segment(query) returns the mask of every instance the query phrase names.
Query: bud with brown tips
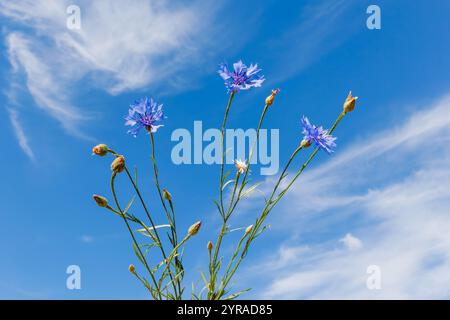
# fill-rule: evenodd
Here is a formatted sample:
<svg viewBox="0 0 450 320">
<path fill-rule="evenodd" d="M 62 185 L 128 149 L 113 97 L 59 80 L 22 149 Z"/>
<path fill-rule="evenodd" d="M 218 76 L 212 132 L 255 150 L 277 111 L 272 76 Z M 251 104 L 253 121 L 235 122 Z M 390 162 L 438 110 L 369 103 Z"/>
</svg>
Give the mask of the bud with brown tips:
<svg viewBox="0 0 450 320">
<path fill-rule="evenodd" d="M 188 230 L 188 234 L 191 236 L 196 235 L 200 229 L 201 225 L 201 221 L 197 221 L 197 222 L 190 226 L 190 228 Z"/>
<path fill-rule="evenodd" d="M 345 101 L 343 106 L 343 110 L 345 114 L 354 110 L 356 102 L 356 101 L 358 98 L 359 97 L 354 97 L 352 96 L 352 92 L 350 91 Z"/>
<path fill-rule="evenodd" d="M 111 169 L 114 173 L 118 173 L 122 171 L 125 167 L 125 160 L 123 156 L 119 155 L 120 156 L 117 156 L 111 164 Z"/>
<path fill-rule="evenodd" d="M 311 144 L 311 142 L 309 140 L 305 139 L 303 139 L 300 144 L 300 145 L 302 148 L 306 148 L 310 146 Z"/>
<path fill-rule="evenodd" d="M 109 150 L 108 146 L 105 144 L 97 144 L 99 145 L 94 146 L 92 150 L 92 154 L 95 155 L 93 154 L 100 156 L 105 156 Z"/>
<path fill-rule="evenodd" d="M 271 95 L 266 98 L 265 102 L 267 106 L 269 106 L 273 104 L 275 97 L 280 91 L 281 90 L 277 88 L 277 89 L 272 90 L 272 91 Z"/>
<path fill-rule="evenodd" d="M 170 192 L 165 189 L 163 189 L 163 196 L 166 200 L 170 202 L 172 200 L 172 196 Z"/>
<path fill-rule="evenodd" d="M 102 207 L 106 207 L 108 206 L 108 202 L 107 199 L 99 195 L 94 194 L 93 197 L 94 201 L 96 202 L 98 206 Z"/>
</svg>

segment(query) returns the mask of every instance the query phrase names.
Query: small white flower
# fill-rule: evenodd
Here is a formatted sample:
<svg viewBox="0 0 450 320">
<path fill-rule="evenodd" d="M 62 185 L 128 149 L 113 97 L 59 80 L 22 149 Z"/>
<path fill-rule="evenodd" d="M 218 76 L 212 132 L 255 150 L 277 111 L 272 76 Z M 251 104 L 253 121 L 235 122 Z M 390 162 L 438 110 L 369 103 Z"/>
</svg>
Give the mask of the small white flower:
<svg viewBox="0 0 450 320">
<path fill-rule="evenodd" d="M 235 164 L 236 168 L 240 174 L 244 173 L 247 168 L 247 164 L 246 161 L 239 160 L 235 160 Z"/>
</svg>

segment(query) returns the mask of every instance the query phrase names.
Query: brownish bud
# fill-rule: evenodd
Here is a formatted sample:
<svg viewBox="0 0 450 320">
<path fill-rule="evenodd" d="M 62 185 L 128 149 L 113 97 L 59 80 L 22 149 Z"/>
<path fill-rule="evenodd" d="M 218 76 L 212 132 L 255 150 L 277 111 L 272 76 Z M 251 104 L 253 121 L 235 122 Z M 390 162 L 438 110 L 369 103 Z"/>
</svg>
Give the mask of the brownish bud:
<svg viewBox="0 0 450 320">
<path fill-rule="evenodd" d="M 165 189 L 163 189 L 163 196 L 166 200 L 170 202 L 172 200 L 172 196 L 170 192 Z"/>
<path fill-rule="evenodd" d="M 303 148 L 306 148 L 310 146 L 311 144 L 311 142 L 309 140 L 303 139 L 301 142 L 300 146 Z"/>
<path fill-rule="evenodd" d="M 344 103 L 343 108 L 344 113 L 347 113 L 353 111 L 355 107 L 356 101 L 358 98 L 359 97 L 354 97 L 352 96 L 352 92 L 350 91 Z"/>
<path fill-rule="evenodd" d="M 129 272 L 134 274 L 135 272 L 135 266 L 132 264 L 130 264 L 128 268 Z"/>
<path fill-rule="evenodd" d="M 211 241 L 208 241 L 207 248 L 209 252 L 211 252 L 213 248 L 213 245 Z"/>
<path fill-rule="evenodd" d="M 107 199 L 101 196 L 94 194 L 93 197 L 94 201 L 96 202 L 98 206 L 103 207 L 104 207 L 108 206 L 108 202 Z"/>
<path fill-rule="evenodd" d="M 188 234 L 191 236 L 196 235 L 200 229 L 201 225 L 201 221 L 197 221 L 197 222 L 190 226 L 190 228 L 188 230 Z"/>
<path fill-rule="evenodd" d="M 272 105 L 274 101 L 275 97 L 280 91 L 280 89 L 276 89 L 272 90 L 272 91 L 271 95 L 266 98 L 265 103 L 268 106 Z"/>
<path fill-rule="evenodd" d="M 105 156 L 109 150 L 108 146 L 104 144 L 99 144 L 95 146 L 94 146 L 92 150 L 92 154 L 94 154 L 100 156 Z"/>
<path fill-rule="evenodd" d="M 117 156 L 111 164 L 111 170 L 116 173 L 122 172 L 125 167 L 125 160 L 123 156 L 119 155 L 120 156 Z"/>
</svg>

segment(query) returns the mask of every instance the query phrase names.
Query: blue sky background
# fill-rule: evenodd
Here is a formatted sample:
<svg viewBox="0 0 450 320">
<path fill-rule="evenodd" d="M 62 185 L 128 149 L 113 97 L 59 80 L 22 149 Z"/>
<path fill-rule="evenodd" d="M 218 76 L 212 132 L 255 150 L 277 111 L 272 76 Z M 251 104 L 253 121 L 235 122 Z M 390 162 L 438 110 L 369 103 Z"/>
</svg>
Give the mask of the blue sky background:
<svg viewBox="0 0 450 320">
<path fill-rule="evenodd" d="M 228 96 L 216 71 L 220 61 L 258 62 L 267 80 L 262 87 L 237 94 L 228 123 L 231 128 L 255 128 L 264 100 L 272 88 L 282 88 L 263 126 L 280 129 L 280 163 L 284 163 L 301 139 L 300 118 L 304 113 L 314 122 L 328 127 L 336 117 L 349 90 L 359 97 L 356 111 L 350 114 L 336 130 L 338 149 L 331 157 L 321 153 L 295 188 L 271 214 L 268 222 L 272 227 L 256 242 L 237 279 L 236 288 L 254 288 L 245 298 L 449 298 L 450 237 L 446 234 L 450 225 L 449 180 L 450 101 L 448 97 L 450 75 L 448 1 L 283 1 L 247 1 L 238 5 L 225 1 L 206 2 L 132 1 L 120 4 L 116 1 L 0 1 L 1 43 L 0 147 L 2 151 L 0 263 L 0 298 L 35 299 L 70 299 L 147 298 L 145 290 L 127 271 L 128 263 L 137 263 L 125 227 L 115 216 L 97 207 L 90 198 L 94 192 L 109 197 L 109 159 L 90 156 L 92 146 L 102 141 L 126 156 L 128 164 L 139 168 L 141 186 L 153 210 L 162 215 L 152 186 L 148 136 L 142 135 L 135 139 L 126 134 L 123 118 L 131 101 L 149 94 L 164 105 L 168 119 L 157 135 L 158 162 L 163 186 L 172 191 L 180 230 L 201 218 L 202 230 L 185 248 L 186 284 L 200 280 L 199 271 L 207 268 L 206 242 L 217 233 L 220 221 L 211 199 L 216 196 L 219 166 L 173 164 L 170 159 L 172 131 L 180 127 L 192 130 L 194 120 L 202 120 L 204 128 L 219 128 Z M 257 196 L 246 202 L 231 223 L 233 228 L 252 224 L 261 201 Z M 82 290 L 66 290 L 66 267 L 74 263 L 82 267 Z M 81 7 L 82 30 L 76 31 L 66 29 L 66 7 L 74 3 Z M 367 265 L 381 266 L 383 289 L 373 291 L 366 289 Z M 372 3 L 381 6 L 382 30 L 368 30 L 366 8 Z M 267 180 L 261 192 L 269 192 L 271 177 L 260 177 L 255 166 L 253 181 Z M 122 198 L 124 203 L 133 194 L 120 176 Z M 231 233 L 223 247 L 227 253 L 240 235 Z"/>
</svg>

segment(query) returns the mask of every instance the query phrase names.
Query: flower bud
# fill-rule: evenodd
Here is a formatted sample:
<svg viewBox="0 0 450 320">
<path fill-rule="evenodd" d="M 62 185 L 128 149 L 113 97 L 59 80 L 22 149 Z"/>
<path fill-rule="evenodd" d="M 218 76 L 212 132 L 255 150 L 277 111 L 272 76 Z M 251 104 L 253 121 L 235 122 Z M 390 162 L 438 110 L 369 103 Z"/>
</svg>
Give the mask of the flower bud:
<svg viewBox="0 0 450 320">
<path fill-rule="evenodd" d="M 172 200 L 172 196 L 171 196 L 170 192 L 169 192 L 165 189 L 163 189 L 163 196 L 166 200 L 170 202 Z"/>
<path fill-rule="evenodd" d="M 125 167 L 125 160 L 123 156 L 119 155 L 120 156 L 117 156 L 111 164 L 111 170 L 116 173 L 122 172 Z"/>
<path fill-rule="evenodd" d="M 201 226 L 201 221 L 197 221 L 197 222 L 190 226 L 190 228 L 188 230 L 188 234 L 191 236 L 196 235 L 198 232 Z"/>
<path fill-rule="evenodd" d="M 213 248 L 213 245 L 211 241 L 208 241 L 207 248 L 209 252 L 211 252 Z"/>
<path fill-rule="evenodd" d="M 253 225 L 249 225 L 245 230 L 244 237 L 248 235 L 252 230 L 253 229 Z"/>
<path fill-rule="evenodd" d="M 98 206 L 103 207 L 104 207 L 108 206 L 108 202 L 107 199 L 101 196 L 94 194 L 93 197 L 94 201 L 96 202 Z"/>
<path fill-rule="evenodd" d="M 134 274 L 135 272 L 135 266 L 132 264 L 130 264 L 128 268 L 129 272 Z"/>
<path fill-rule="evenodd" d="M 95 155 L 93 154 L 100 156 L 105 156 L 109 150 L 108 146 L 105 144 L 97 144 L 99 145 L 94 146 L 92 150 L 92 154 Z"/>
<path fill-rule="evenodd" d="M 305 139 L 304 138 L 301 142 L 300 146 L 303 148 L 306 148 L 310 146 L 311 144 L 311 142 L 309 140 Z"/>
<path fill-rule="evenodd" d="M 272 90 L 272 91 L 271 95 L 266 98 L 265 103 L 268 106 L 272 105 L 274 101 L 275 97 L 280 91 L 281 90 L 277 88 L 277 89 Z"/>
<path fill-rule="evenodd" d="M 359 97 L 354 97 L 352 96 L 352 92 L 350 91 L 347 98 L 346 99 L 344 103 L 343 108 L 345 114 L 354 110 L 356 102 L 356 101 L 358 98 Z"/>
</svg>

